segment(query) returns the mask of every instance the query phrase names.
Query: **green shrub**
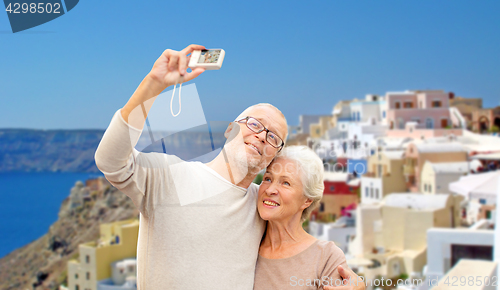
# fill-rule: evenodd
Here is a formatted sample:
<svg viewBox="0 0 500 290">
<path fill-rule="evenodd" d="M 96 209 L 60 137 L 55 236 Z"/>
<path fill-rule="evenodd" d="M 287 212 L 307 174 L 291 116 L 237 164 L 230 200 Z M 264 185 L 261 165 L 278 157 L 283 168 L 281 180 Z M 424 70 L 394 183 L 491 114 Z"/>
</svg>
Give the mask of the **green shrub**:
<svg viewBox="0 0 500 290">
<path fill-rule="evenodd" d="M 263 176 L 260 172 L 255 178 L 253 181 L 253 183 L 255 183 L 259 185 L 260 185 L 263 179 Z"/>
<path fill-rule="evenodd" d="M 500 131 L 500 128 L 498 126 L 494 125 L 492 125 L 489 131 L 492 133 L 495 133 Z"/>
</svg>

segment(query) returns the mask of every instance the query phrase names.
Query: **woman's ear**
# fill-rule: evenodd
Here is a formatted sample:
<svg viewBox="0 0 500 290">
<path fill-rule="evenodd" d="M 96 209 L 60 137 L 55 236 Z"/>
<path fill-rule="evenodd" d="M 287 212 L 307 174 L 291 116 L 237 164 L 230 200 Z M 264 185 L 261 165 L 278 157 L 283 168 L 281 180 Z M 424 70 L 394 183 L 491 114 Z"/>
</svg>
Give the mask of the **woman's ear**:
<svg viewBox="0 0 500 290">
<path fill-rule="evenodd" d="M 303 210 L 307 208 L 312 204 L 313 200 L 308 198 L 307 198 L 302 207 L 301 207 Z"/>
</svg>

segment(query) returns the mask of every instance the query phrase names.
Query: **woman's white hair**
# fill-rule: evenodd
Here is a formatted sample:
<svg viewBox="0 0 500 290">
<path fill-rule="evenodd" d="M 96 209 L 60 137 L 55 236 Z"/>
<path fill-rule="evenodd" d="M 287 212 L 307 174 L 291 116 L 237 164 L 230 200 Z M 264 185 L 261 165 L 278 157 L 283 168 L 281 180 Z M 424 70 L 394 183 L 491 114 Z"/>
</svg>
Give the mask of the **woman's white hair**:
<svg viewBox="0 0 500 290">
<path fill-rule="evenodd" d="M 324 192 L 324 167 L 322 161 L 315 152 L 306 146 L 286 146 L 275 158 L 275 160 L 281 158 L 295 162 L 299 172 L 303 186 L 303 195 L 307 198 L 313 200 L 310 206 L 303 210 L 301 218 L 301 223 L 308 219 L 311 213 L 319 204 Z"/>
</svg>

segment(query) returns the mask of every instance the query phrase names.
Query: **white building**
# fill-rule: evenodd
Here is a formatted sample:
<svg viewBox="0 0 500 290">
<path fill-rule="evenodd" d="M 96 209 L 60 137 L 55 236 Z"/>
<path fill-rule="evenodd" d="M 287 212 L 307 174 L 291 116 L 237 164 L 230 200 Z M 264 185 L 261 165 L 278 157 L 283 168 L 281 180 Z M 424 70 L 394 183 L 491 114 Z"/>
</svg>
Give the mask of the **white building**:
<svg viewBox="0 0 500 290">
<path fill-rule="evenodd" d="M 404 151 L 382 151 L 372 156 L 368 160 L 368 172 L 361 177 L 361 204 L 372 204 L 381 202 L 384 197 L 392 193 L 404 191 L 406 187 L 404 180 L 404 176 L 402 171 Z M 374 166 L 378 170 L 373 170 Z"/>
<path fill-rule="evenodd" d="M 347 121 L 345 122 L 339 122 L 339 126 L 344 126 L 344 134 L 338 135 L 333 139 L 321 140 L 317 141 L 317 145 L 315 149 L 316 153 L 322 158 L 327 159 L 333 159 L 336 157 L 341 157 L 351 159 L 365 159 L 374 154 L 377 146 L 377 138 L 384 136 L 387 129 L 387 125 L 373 124 L 366 122 L 362 122 L 356 123 Z M 329 139 L 328 131 L 324 137 Z"/>
<path fill-rule="evenodd" d="M 446 228 L 432 228 L 427 231 L 427 266 L 424 275 L 431 279 L 441 279 L 461 258 L 472 259 L 493 260 L 494 231 L 483 227 L 488 224 L 481 223 L 481 225 L 468 228 L 456 228 L 452 229 Z"/>
<path fill-rule="evenodd" d="M 111 270 L 112 274 L 111 278 L 106 279 L 98 281 L 97 286 L 97 290 L 137 290 L 136 271 L 137 273 L 137 263 L 136 259 L 125 259 L 120 261 L 117 261 L 111 264 Z"/>
<path fill-rule="evenodd" d="M 373 124 L 387 124 L 387 107 L 386 102 L 384 97 L 370 94 L 365 96 L 365 100 L 351 102 L 350 105 L 351 118 L 353 122 L 369 122 Z"/>
<path fill-rule="evenodd" d="M 433 163 L 429 161 L 426 161 L 421 172 L 420 191 L 424 194 L 446 193 L 450 194 L 452 193 L 448 188 L 449 184 L 458 180 L 463 176 L 468 174 L 470 171 L 476 172 L 478 168 L 482 166 L 480 161 L 475 160 L 471 162 L 453 162 Z"/>
<path fill-rule="evenodd" d="M 314 236 L 318 239 L 328 241 L 332 241 L 346 254 L 349 250 L 349 244 L 352 240 L 356 234 L 355 221 L 355 209 L 351 213 L 352 217 L 343 216 L 338 219 L 332 223 L 321 223 L 313 221 L 309 221 L 309 233 Z"/>
<path fill-rule="evenodd" d="M 361 205 L 357 208 L 356 221 L 356 235 L 349 247 L 349 254 L 354 258 L 347 261 L 349 266 L 357 269 L 364 274 L 366 278 L 372 280 L 379 275 L 388 278 L 397 277 L 403 273 L 414 276 L 420 276 L 426 263 L 426 250 L 427 246 L 426 235 L 427 230 L 434 227 L 450 228 L 457 225 L 456 215 L 459 213 L 454 211 L 455 206 L 459 203 L 460 199 L 447 194 L 427 195 L 413 193 L 389 194 L 380 205 Z M 370 266 L 366 265 L 367 260 L 374 262 Z"/>
<path fill-rule="evenodd" d="M 500 215 L 496 215 L 492 220 L 481 220 L 477 222 L 472 226 L 468 228 L 442 229 L 444 228 L 432 228 L 427 231 L 427 264 L 424 269 L 424 273 L 426 280 L 419 290 L 426 290 L 430 288 L 438 290 L 451 289 L 460 288 L 461 277 L 465 277 L 468 283 L 469 277 L 473 277 L 474 283 L 467 285 L 467 289 L 486 289 L 490 290 L 497 289 L 499 273 L 500 251 L 500 226 L 493 227 L 493 223 L 500 224 Z M 500 178 L 498 178 L 488 185 L 494 189 L 497 195 L 500 194 Z M 469 198 L 474 195 L 474 186 L 472 185 L 469 189 L 465 188 L 463 193 L 467 193 Z M 454 188 L 457 188 L 461 181 L 455 183 Z M 462 182 L 460 186 L 467 186 L 467 183 Z M 438 286 L 432 287 L 438 280 Z M 495 286 L 492 286 L 492 281 L 496 281 Z M 452 184 L 449 189 L 452 190 Z M 461 178 L 465 179 L 470 176 Z M 454 281 L 458 282 L 453 285 Z"/>
<path fill-rule="evenodd" d="M 453 182 L 449 184 L 449 190 L 460 195 L 464 196 L 467 202 L 465 209 L 466 211 L 466 220 L 470 225 L 481 219 L 489 219 L 493 220 L 495 219 L 494 215 L 496 206 L 498 186 L 499 187 L 498 183 L 500 179 L 500 171 L 493 171 L 491 172 L 475 174 L 461 177 L 458 181 Z"/>
</svg>

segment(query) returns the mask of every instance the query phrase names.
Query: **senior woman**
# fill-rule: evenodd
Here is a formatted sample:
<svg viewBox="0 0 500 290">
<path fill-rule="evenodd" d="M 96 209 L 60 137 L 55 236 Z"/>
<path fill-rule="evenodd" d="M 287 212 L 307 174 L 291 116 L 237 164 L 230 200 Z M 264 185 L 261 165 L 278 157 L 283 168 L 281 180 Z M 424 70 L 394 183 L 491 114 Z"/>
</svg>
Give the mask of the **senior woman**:
<svg viewBox="0 0 500 290">
<path fill-rule="evenodd" d="M 267 220 L 267 228 L 260 246 L 255 275 L 254 289 L 318 289 L 326 285 L 341 286 L 341 278 L 337 267 L 348 269 L 344 253 L 333 242 L 321 241 L 310 235 L 302 228 L 302 224 L 310 215 L 313 210 L 319 203 L 322 197 L 324 188 L 323 179 L 323 165 L 321 160 L 312 150 L 304 146 L 290 146 L 283 149 L 280 153 L 267 168 L 259 189 L 258 200 L 258 211 L 262 219 Z"/>
</svg>

